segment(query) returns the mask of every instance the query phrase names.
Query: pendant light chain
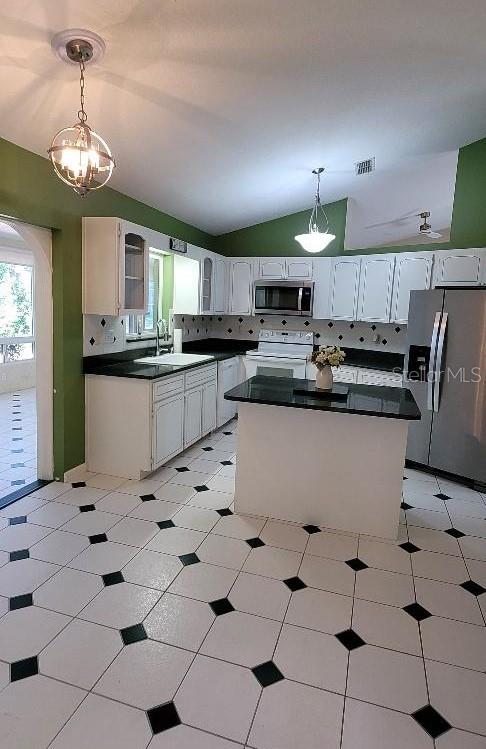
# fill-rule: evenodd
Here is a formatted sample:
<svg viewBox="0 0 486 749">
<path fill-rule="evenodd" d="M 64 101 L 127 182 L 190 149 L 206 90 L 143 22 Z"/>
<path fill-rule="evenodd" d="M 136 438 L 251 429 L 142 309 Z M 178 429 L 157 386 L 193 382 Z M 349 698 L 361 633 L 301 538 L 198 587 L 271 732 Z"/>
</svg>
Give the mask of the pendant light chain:
<svg viewBox="0 0 486 749">
<path fill-rule="evenodd" d="M 78 117 L 80 121 L 84 124 L 87 120 L 87 114 L 84 108 L 85 98 L 84 94 L 85 84 L 85 78 L 84 74 L 85 70 L 85 64 L 82 58 L 79 64 L 80 66 L 80 110 L 78 110 Z"/>
</svg>

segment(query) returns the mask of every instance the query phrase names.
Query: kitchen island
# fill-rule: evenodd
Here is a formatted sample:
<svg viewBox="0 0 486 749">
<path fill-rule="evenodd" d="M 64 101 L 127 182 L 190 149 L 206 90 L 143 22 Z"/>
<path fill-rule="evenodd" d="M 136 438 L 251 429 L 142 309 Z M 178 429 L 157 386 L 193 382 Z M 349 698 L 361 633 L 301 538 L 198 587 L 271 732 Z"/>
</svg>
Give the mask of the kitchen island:
<svg viewBox="0 0 486 749">
<path fill-rule="evenodd" d="M 342 386 L 334 386 L 342 392 L 335 399 L 316 397 L 314 382 L 300 379 L 255 376 L 225 394 L 225 398 L 239 403 L 238 454 L 236 473 L 235 508 L 237 512 L 389 538 L 397 539 L 408 426 L 408 421 L 420 419 L 421 415 L 410 390 L 403 388 L 351 384 L 343 391 Z"/>
</svg>

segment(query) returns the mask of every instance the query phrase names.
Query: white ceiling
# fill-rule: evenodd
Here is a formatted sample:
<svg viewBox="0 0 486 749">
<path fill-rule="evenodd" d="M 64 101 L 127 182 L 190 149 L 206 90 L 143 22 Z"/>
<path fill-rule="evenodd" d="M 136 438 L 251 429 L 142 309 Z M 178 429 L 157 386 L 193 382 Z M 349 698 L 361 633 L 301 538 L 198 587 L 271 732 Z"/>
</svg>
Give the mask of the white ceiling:
<svg viewBox="0 0 486 749">
<path fill-rule="evenodd" d="M 87 106 L 90 124 L 109 141 L 118 164 L 113 177 L 113 187 L 215 234 L 303 209 L 312 202 L 314 185 L 309 171 L 320 164 L 328 168 L 321 195 L 327 202 L 353 193 L 355 161 L 375 155 L 378 170 L 394 171 L 409 160 L 449 151 L 483 136 L 486 128 L 486 10 L 482 0 L 315 0 L 48 0 L 4 0 L 0 10 L 0 136 L 44 155 L 54 132 L 73 121 L 78 107 L 77 69 L 57 61 L 50 48 L 51 37 L 63 28 L 84 27 L 100 33 L 108 47 L 102 63 L 87 70 Z"/>
</svg>

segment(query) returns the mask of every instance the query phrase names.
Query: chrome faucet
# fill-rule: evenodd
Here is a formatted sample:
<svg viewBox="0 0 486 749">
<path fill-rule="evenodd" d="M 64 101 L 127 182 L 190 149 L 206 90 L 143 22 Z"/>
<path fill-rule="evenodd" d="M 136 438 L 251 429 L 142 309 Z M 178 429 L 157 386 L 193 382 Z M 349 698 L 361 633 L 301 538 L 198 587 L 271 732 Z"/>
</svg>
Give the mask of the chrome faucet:
<svg viewBox="0 0 486 749">
<path fill-rule="evenodd" d="M 156 327 L 156 356 L 160 355 L 162 350 L 161 339 L 167 343 L 169 339 L 168 327 L 165 319 L 161 318 L 157 320 Z M 161 331 L 161 326 L 162 328 L 162 334 Z"/>
</svg>

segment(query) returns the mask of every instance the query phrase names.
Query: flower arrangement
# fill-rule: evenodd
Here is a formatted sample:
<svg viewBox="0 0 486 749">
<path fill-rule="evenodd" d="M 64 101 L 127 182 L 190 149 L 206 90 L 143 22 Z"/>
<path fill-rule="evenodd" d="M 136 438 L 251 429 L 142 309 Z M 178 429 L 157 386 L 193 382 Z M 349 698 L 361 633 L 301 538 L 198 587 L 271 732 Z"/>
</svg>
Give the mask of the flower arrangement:
<svg viewBox="0 0 486 749">
<path fill-rule="evenodd" d="M 339 367 L 345 359 L 345 353 L 337 346 L 325 346 L 320 348 L 316 351 L 313 351 L 310 357 L 310 361 L 320 370 L 326 366 Z"/>
</svg>

